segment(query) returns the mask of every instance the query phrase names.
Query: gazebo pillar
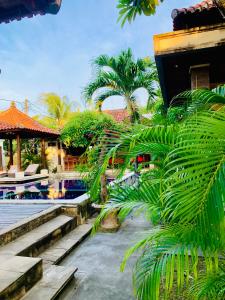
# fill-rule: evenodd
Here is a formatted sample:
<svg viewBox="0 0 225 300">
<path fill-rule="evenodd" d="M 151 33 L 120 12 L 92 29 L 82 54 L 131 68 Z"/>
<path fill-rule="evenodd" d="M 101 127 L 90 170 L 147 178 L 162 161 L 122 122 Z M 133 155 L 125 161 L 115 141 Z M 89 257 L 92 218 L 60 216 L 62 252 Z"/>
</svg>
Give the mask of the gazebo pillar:
<svg viewBox="0 0 225 300">
<path fill-rule="evenodd" d="M 10 166 L 13 165 L 13 143 L 11 138 L 9 141 L 9 164 Z"/>
<path fill-rule="evenodd" d="M 58 154 L 58 159 L 57 172 L 62 172 L 62 165 L 61 150 L 61 143 L 58 139 L 57 143 L 58 147 L 58 152 L 57 150 Z"/>
<path fill-rule="evenodd" d="M 2 147 L 0 147 L 0 171 L 3 171 L 3 165 L 2 156 L 3 150 L 2 152 Z"/>
<path fill-rule="evenodd" d="M 17 170 L 18 172 L 21 171 L 21 141 L 20 136 L 21 135 L 17 134 Z"/>
<path fill-rule="evenodd" d="M 41 154 L 42 166 L 45 170 L 46 166 L 46 159 L 45 150 L 46 152 L 45 145 L 45 140 L 43 137 L 41 140 Z"/>
</svg>

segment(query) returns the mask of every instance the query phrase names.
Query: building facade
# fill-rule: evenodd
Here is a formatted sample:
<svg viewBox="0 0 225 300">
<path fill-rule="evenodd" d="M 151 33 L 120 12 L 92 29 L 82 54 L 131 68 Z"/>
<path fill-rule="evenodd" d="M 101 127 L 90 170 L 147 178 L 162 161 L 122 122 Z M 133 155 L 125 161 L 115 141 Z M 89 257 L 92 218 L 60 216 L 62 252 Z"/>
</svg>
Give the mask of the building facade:
<svg viewBox="0 0 225 300">
<path fill-rule="evenodd" d="M 154 36 L 154 44 L 155 58 L 158 70 L 161 88 L 166 108 L 170 106 L 172 99 L 183 91 L 200 88 L 204 88 L 211 89 L 219 85 L 225 84 L 225 62 L 224 58 L 225 48 L 225 9 L 223 9 L 223 4 L 219 5 L 220 1 L 206 0 L 196 5 L 188 8 L 174 9 L 172 15 L 174 31 Z"/>
</svg>

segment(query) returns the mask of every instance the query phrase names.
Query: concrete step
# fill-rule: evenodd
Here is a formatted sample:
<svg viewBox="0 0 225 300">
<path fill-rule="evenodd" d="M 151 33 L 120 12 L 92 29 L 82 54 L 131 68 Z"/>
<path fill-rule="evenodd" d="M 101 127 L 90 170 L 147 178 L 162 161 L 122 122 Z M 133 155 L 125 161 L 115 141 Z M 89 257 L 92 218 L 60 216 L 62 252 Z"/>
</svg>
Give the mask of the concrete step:
<svg viewBox="0 0 225 300">
<path fill-rule="evenodd" d="M 75 228 L 77 224 L 77 218 L 71 217 L 64 215 L 60 215 L 31 231 L 18 238 L 14 241 L 0 248 L 0 255 L 8 254 L 13 255 L 23 256 L 36 257 L 43 251 L 48 248 L 56 242 L 66 234 Z"/>
<path fill-rule="evenodd" d="M 0 257 L 0 300 L 17 300 L 21 298 L 31 287 L 41 279 L 42 275 L 42 261 L 40 258 L 36 258 L 13 256 L 5 255 Z"/>
<path fill-rule="evenodd" d="M 57 264 L 70 252 L 84 240 L 91 231 L 92 229 L 92 224 L 89 223 L 87 224 L 80 225 L 61 239 L 57 242 L 51 247 L 39 255 L 43 260 L 45 270 L 48 266 L 53 264 Z"/>
<path fill-rule="evenodd" d="M 61 210 L 62 206 L 61 205 L 57 205 L 50 207 L 49 208 L 47 204 L 45 210 L 43 210 L 43 206 L 37 205 L 36 204 L 35 209 L 40 207 L 41 212 L 34 214 L 29 217 L 27 217 L 20 221 L 13 224 L 14 225 L 7 226 L 7 228 L 0 230 L 0 246 L 6 245 L 6 244 L 11 242 L 21 236 L 30 231 L 47 222 L 61 214 Z M 31 212 L 29 211 L 35 208 L 31 208 L 31 205 L 26 205 L 18 207 L 15 204 L 11 209 L 10 213 L 15 215 L 15 209 L 17 212 L 17 214 L 21 214 L 25 216 Z M 22 208 L 23 211 L 21 212 L 18 211 Z"/>
<path fill-rule="evenodd" d="M 60 294 L 70 281 L 74 278 L 74 273 L 78 270 L 75 268 L 69 267 L 55 266 L 51 266 L 49 269 L 44 272 L 43 277 L 22 299 L 23 300 L 51 300 L 56 299 L 59 294 Z"/>
</svg>

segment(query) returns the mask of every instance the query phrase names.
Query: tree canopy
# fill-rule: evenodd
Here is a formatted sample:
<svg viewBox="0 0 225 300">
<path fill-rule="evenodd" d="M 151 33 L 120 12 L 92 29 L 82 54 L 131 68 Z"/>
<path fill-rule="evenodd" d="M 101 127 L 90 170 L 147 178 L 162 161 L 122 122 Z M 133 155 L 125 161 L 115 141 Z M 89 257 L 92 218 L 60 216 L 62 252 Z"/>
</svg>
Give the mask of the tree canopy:
<svg viewBox="0 0 225 300">
<path fill-rule="evenodd" d="M 72 115 L 75 102 L 71 102 L 67 97 L 61 97 L 58 95 L 54 93 L 43 93 L 40 98 L 40 102 L 45 108 L 47 112 L 47 116 L 45 116 L 38 120 L 41 122 L 46 126 L 53 128 L 59 129 L 63 129 L 62 128 Z"/>
<path fill-rule="evenodd" d="M 90 111 L 83 111 L 85 112 L 75 113 L 73 117 L 65 126 L 62 131 L 61 138 L 64 143 L 68 146 L 79 147 L 87 147 L 93 142 L 101 136 L 106 129 L 112 129 L 119 128 L 119 124 L 116 123 L 112 117 L 106 114 L 98 112 Z"/>
</svg>

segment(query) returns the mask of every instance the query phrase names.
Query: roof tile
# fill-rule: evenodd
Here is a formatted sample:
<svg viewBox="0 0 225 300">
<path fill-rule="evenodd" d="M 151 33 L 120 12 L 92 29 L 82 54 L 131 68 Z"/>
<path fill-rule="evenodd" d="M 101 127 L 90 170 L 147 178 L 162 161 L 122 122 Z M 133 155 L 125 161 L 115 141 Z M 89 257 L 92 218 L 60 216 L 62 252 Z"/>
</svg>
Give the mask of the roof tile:
<svg viewBox="0 0 225 300">
<path fill-rule="evenodd" d="M 5 111 L 1 112 L 0 113 L 0 132 L 1 130 L 12 129 L 22 129 L 32 131 L 41 132 L 45 134 L 58 135 L 60 134 L 57 131 L 50 129 L 42 125 L 24 113 L 17 109 L 15 104 L 16 103 L 12 102 L 11 107 Z"/>
<path fill-rule="evenodd" d="M 14 20 L 18 20 L 18 21 L 25 17 L 31 18 L 32 17 L 39 14 L 39 15 L 43 15 L 47 13 L 55 14 L 59 11 L 61 4 L 61 0 L 7 0 L 0 0 L 0 23 L 4 22 L 8 23 Z"/>
<path fill-rule="evenodd" d="M 191 28 L 201 26 L 216 24 L 224 22 L 224 21 L 216 3 L 214 0 L 205 0 L 195 5 L 191 6 L 187 8 L 174 9 L 172 12 L 172 17 L 174 25 L 174 30 L 178 30 L 187 28 Z"/>
<path fill-rule="evenodd" d="M 114 118 L 114 120 L 118 122 L 122 122 L 128 118 L 129 116 L 129 115 L 126 109 L 115 109 L 111 110 L 104 110 L 103 112 L 110 115 Z"/>
</svg>

